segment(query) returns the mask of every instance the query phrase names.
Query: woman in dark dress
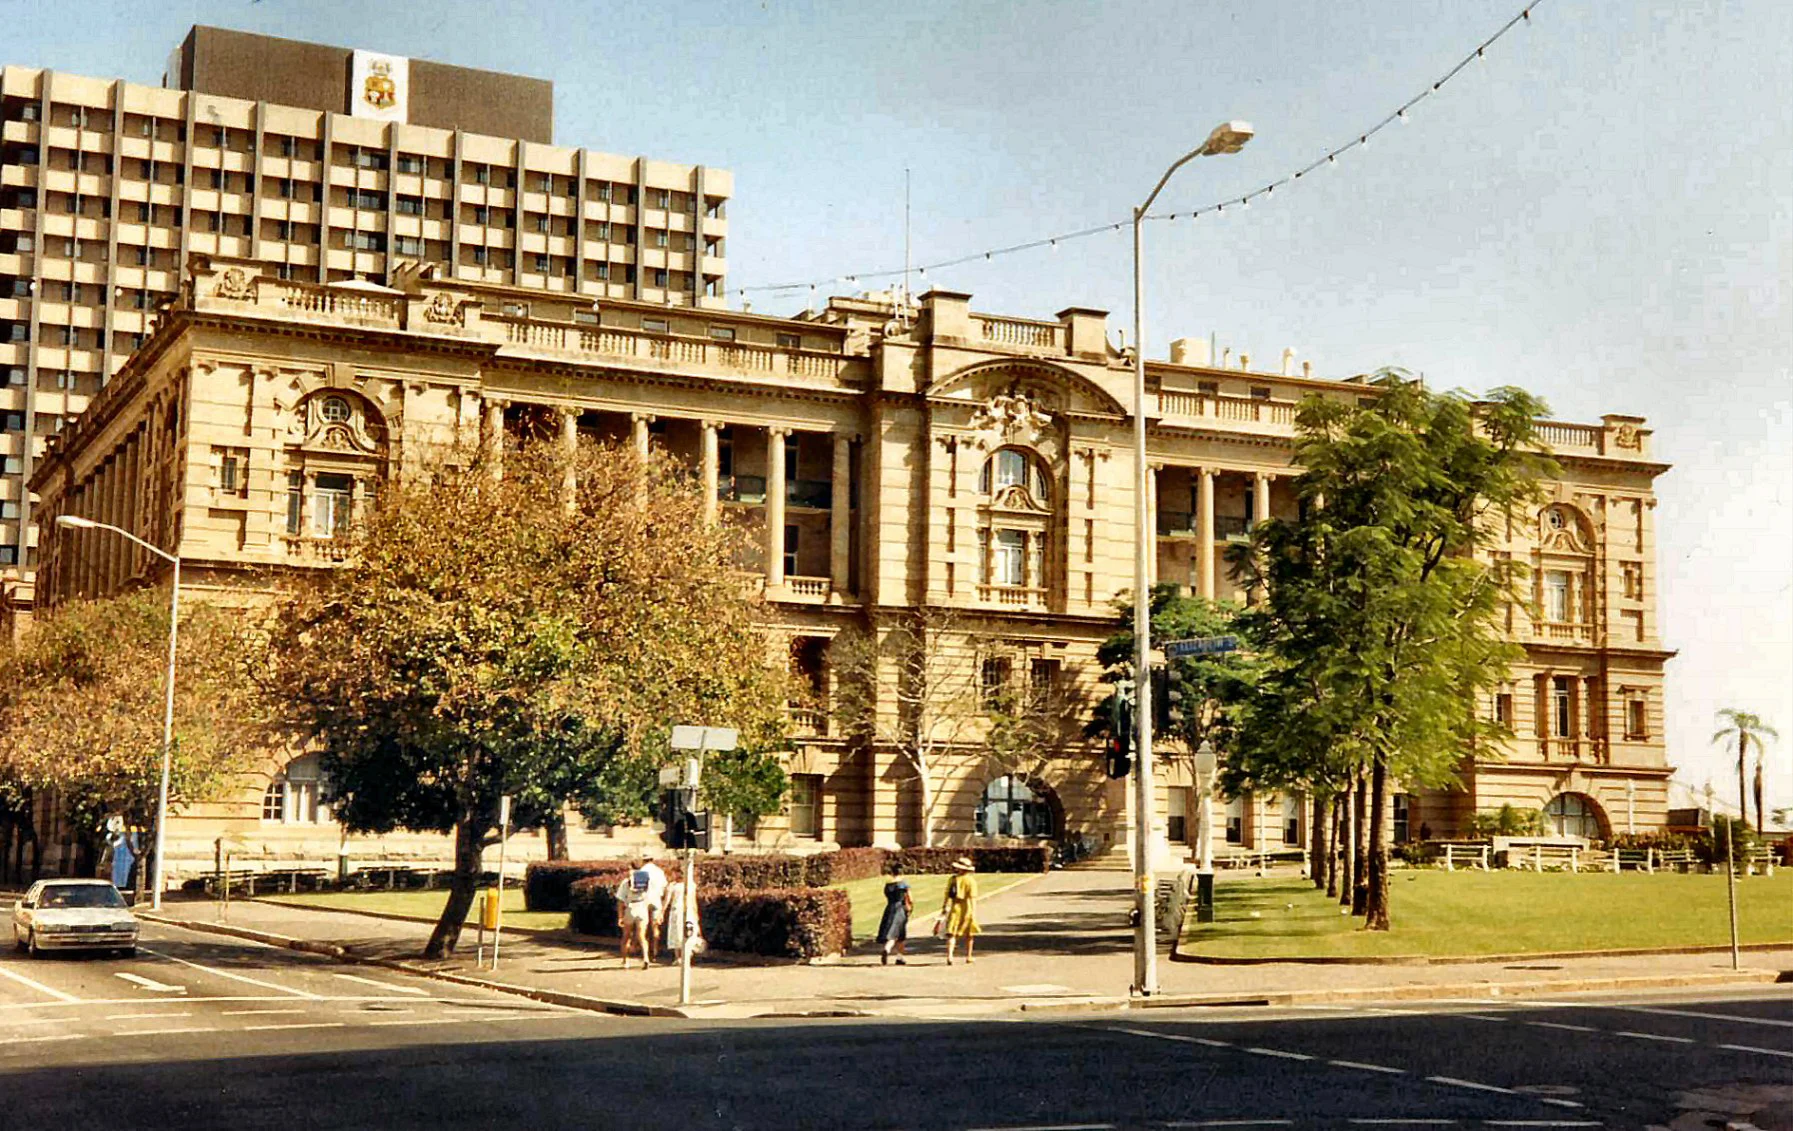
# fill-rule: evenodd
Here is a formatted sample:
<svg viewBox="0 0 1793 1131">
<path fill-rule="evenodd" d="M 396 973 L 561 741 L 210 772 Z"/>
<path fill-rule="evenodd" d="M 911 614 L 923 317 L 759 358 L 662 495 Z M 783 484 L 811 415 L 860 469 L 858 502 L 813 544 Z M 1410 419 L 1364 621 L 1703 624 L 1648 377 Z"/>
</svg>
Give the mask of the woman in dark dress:
<svg viewBox="0 0 1793 1131">
<path fill-rule="evenodd" d="M 897 965 L 905 965 L 907 924 L 914 905 L 908 882 L 896 874 L 884 887 L 886 905 L 880 922 L 877 939 L 882 948 L 881 963 L 888 965 L 894 951 Z"/>
</svg>

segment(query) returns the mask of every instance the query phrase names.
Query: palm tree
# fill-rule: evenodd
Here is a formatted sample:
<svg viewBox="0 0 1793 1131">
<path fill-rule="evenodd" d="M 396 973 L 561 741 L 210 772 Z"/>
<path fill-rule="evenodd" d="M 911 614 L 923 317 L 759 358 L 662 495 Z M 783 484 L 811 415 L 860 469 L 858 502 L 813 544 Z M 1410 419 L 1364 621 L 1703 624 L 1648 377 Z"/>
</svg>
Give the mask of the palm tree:
<svg viewBox="0 0 1793 1131">
<path fill-rule="evenodd" d="M 1763 771 L 1765 754 L 1764 739 L 1778 739 L 1778 733 L 1754 714 L 1727 707 L 1717 712 L 1718 720 L 1729 724 L 1711 736 L 1714 743 L 1728 740 L 1735 735 L 1737 746 L 1737 771 L 1739 787 L 1740 815 L 1747 824 L 1749 795 L 1746 779 L 1747 755 L 1752 743 L 1756 750 L 1754 789 L 1758 834 L 1764 831 L 1764 796 Z"/>
</svg>

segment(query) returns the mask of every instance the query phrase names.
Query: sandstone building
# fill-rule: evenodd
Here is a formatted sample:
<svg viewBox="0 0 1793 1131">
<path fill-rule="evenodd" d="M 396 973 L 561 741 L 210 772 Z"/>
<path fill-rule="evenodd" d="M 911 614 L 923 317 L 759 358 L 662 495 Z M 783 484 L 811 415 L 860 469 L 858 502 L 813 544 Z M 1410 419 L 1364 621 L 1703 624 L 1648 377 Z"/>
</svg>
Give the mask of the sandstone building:
<svg viewBox="0 0 1793 1131">
<path fill-rule="evenodd" d="M 728 171 L 552 144 L 552 84 L 396 56 L 196 27 L 172 57 L 163 88 L 15 66 L 0 69 L 0 566 L 14 607 L 29 608 L 37 542 L 28 483 L 41 447 L 102 389 L 148 335 L 156 310 L 173 300 L 187 256 L 194 253 L 255 260 L 273 277 L 311 283 L 385 278 L 399 260 L 434 264 L 442 277 L 608 300 L 622 298 L 686 307 L 720 306 L 726 273 Z"/>
<path fill-rule="evenodd" d="M 1103 777 L 1097 753 L 1071 731 L 1046 737 L 1023 759 L 995 757 L 977 723 L 950 738 L 925 805 L 914 771 L 894 749 L 849 750 L 825 707 L 834 691 L 829 642 L 852 626 L 881 631 L 916 615 L 952 619 L 956 665 L 974 696 L 1022 687 L 1082 712 L 1096 693 L 1095 648 L 1117 625 L 1112 600 L 1132 586 L 1131 366 L 1109 341 L 1104 312 L 1073 307 L 1043 321 L 974 312 L 967 295 L 935 289 L 911 307 L 884 295 L 834 299 L 820 312 L 791 319 L 458 277 L 453 270 L 400 263 L 386 285 L 294 279 L 263 260 L 196 255 L 180 299 L 84 414 L 58 436 L 32 477 L 44 530 L 37 585 L 40 609 L 158 578 L 160 564 L 119 539 L 53 527 L 60 513 L 108 521 L 181 555 L 185 582 L 217 599 L 237 599 L 263 570 L 328 568 L 343 557 L 343 529 L 374 488 L 422 446 L 448 436 L 495 445 L 526 431 L 663 448 L 695 469 L 712 515 L 752 529 L 776 647 L 818 692 L 818 703 L 794 711 L 793 790 L 785 813 L 741 833 L 764 845 L 918 842 L 930 827 L 938 840 L 1081 834 L 1118 846 L 1130 821 L 1125 789 Z M 1655 612 L 1654 463 L 1641 419 L 1608 415 L 1598 424 L 1544 423 L 1564 472 L 1545 506 L 1512 522 L 1494 552 L 1531 566 L 1533 600 L 1508 611 L 1507 629 L 1528 657 L 1483 708 L 1510 722 L 1516 743 L 1466 763 L 1463 790 L 1399 798 L 1396 835 L 1456 835 L 1476 812 L 1509 803 L 1547 811 L 1559 831 L 1590 836 L 1663 823 L 1668 772 L 1661 732 L 1663 651 Z M 1180 343 L 1173 360 L 1147 364 L 1157 578 L 1224 601 L 1247 598 L 1225 566 L 1225 547 L 1263 516 L 1292 514 L 1292 416 L 1301 396 L 1362 397 L 1361 384 L 1222 366 Z M 228 832 L 249 856 L 333 861 L 340 842 L 304 759 L 247 781 L 239 798 L 186 812 L 172 831 L 171 862 L 210 860 L 214 838 Z M 1248 797 L 1223 803 L 1215 840 L 1244 847 L 1300 846 L 1306 821 L 1295 799 Z M 1187 843 L 1195 826 L 1188 759 L 1170 756 L 1160 777 L 1161 835 Z"/>
</svg>

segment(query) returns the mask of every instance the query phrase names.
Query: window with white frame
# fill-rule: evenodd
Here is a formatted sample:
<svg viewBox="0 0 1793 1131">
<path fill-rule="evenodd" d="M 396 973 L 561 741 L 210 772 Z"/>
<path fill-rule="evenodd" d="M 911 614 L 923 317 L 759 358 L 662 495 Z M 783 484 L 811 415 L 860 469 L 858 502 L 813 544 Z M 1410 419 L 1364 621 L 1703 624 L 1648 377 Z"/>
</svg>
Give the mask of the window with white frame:
<svg viewBox="0 0 1793 1131">
<path fill-rule="evenodd" d="M 1003 586 L 1022 586 L 1026 584 L 1026 536 L 1024 532 L 1015 530 L 998 530 L 994 532 L 991 549 L 990 583 Z"/>
<path fill-rule="evenodd" d="M 310 501 L 311 535 L 320 538 L 335 538 L 346 532 L 351 516 L 354 487 L 353 475 L 337 473 L 317 473 L 314 477 Z"/>
<path fill-rule="evenodd" d="M 1545 620 L 1554 623 L 1568 623 L 1571 619 L 1571 574 L 1566 570 L 1548 570 L 1543 573 L 1543 611 Z"/>
</svg>

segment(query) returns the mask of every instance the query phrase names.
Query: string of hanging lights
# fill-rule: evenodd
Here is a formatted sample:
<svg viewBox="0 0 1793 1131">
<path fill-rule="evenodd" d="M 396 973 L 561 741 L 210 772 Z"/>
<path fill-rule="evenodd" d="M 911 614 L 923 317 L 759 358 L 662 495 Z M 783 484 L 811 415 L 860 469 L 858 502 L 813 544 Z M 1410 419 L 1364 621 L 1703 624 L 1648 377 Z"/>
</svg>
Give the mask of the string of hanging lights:
<svg viewBox="0 0 1793 1131">
<path fill-rule="evenodd" d="M 1485 57 L 1485 52 L 1518 26 L 1529 24 L 1533 12 L 1545 0 L 1533 0 L 1437 79 L 1367 129 L 1301 167 L 1254 190 L 1194 209 L 1148 215 L 1145 219 L 1157 221 L 1194 220 L 1209 214 L 1223 214 L 1230 205 L 1247 210 L 1255 198 L 1272 196 L 1279 187 L 1290 186 L 1322 167 L 1336 166 L 1339 157 L 1355 149 L 1366 149 L 1379 132 L 1392 125 L 1408 123 L 1410 111 L 1424 100 L 1439 93 L 1463 71 Z M 734 290 L 744 300 L 748 294 L 776 294 L 807 290 L 812 303 L 819 287 L 826 285 L 856 286 L 866 281 L 903 279 L 911 270 L 924 279 L 928 273 L 1043 248 L 1056 251 L 1060 244 L 1120 230 L 1131 220 L 1121 220 L 976 252 L 914 267 L 852 272 L 822 280 L 738 287 Z"/>
</svg>

